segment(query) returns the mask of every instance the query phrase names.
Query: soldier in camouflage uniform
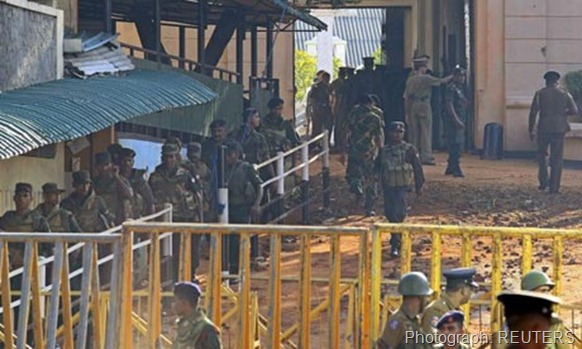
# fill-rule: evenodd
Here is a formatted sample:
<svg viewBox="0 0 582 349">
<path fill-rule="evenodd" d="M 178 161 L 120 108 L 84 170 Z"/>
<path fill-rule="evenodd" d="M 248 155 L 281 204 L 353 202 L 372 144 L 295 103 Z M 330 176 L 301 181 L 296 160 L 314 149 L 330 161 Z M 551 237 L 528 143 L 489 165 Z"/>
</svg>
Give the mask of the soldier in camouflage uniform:
<svg viewBox="0 0 582 349">
<path fill-rule="evenodd" d="M 136 154 L 134 150 L 127 148 L 122 148 L 119 155 L 120 161 L 120 176 L 126 179 L 131 185 L 134 194 L 131 203 L 131 209 L 134 219 L 153 214 L 155 211 L 155 200 L 151 189 L 145 178 L 146 170 L 142 169 L 134 169 L 135 159 Z"/>
<path fill-rule="evenodd" d="M 430 348 L 430 344 L 424 343 L 415 340 L 415 338 L 409 339 L 407 331 L 414 331 L 414 338 L 417 335 L 424 336 L 420 323 L 420 316 L 426 304 L 426 297 L 431 295 L 433 291 L 430 287 L 427 279 L 425 275 L 419 272 L 410 272 L 401 277 L 398 287 L 398 292 L 404 297 L 401 305 L 397 312 L 390 316 L 381 336 L 377 341 L 376 345 L 376 349 L 426 349 Z"/>
<path fill-rule="evenodd" d="M 60 207 L 61 194 L 66 191 L 62 189 L 59 189 L 56 183 L 45 183 L 42 187 L 44 202 L 38 205 L 35 210 L 44 217 L 45 217 L 48 222 L 52 232 L 81 232 L 81 229 L 74 216 L 71 212 L 61 208 Z"/>
<path fill-rule="evenodd" d="M 277 152 L 284 152 L 300 144 L 300 141 L 298 136 L 291 121 L 284 118 L 282 114 L 284 102 L 281 98 L 273 98 L 267 103 L 270 111 L 264 118 L 260 131 L 264 136 L 268 144 L 270 151 L 270 156 L 273 157 L 277 155 Z"/>
<path fill-rule="evenodd" d="M 198 304 L 202 293 L 198 285 L 190 282 L 182 282 L 176 284 L 174 288 L 174 298 L 173 309 L 178 318 L 177 323 L 177 334 L 172 344 L 172 349 L 222 349 L 222 345 L 221 341 L 219 328 L 210 321 Z"/>
<path fill-rule="evenodd" d="M 474 292 L 479 286 L 472 278 L 476 273 L 476 269 L 472 268 L 458 268 L 449 270 L 443 272 L 447 282 L 445 290 L 438 299 L 432 302 L 425 310 L 422 316 L 422 326 L 425 333 L 436 333 L 439 319 L 447 312 L 455 310 L 461 310 L 461 306 L 468 303 Z"/>
<path fill-rule="evenodd" d="M 149 183 L 155 197 L 157 204 L 162 205 L 169 202 L 173 207 L 173 219 L 177 222 L 200 222 L 202 213 L 202 194 L 195 180 L 187 169 L 182 166 L 178 156 L 180 149 L 174 144 L 165 143 L 162 148 L 161 165 L 157 166 L 155 170 L 149 178 Z M 199 265 L 200 253 L 200 234 L 194 234 L 191 239 L 192 245 L 192 266 L 193 278 Z M 173 255 L 176 261 L 180 261 L 180 235 L 175 233 L 172 237 L 173 244 Z M 178 279 L 178 264 L 176 263 L 174 270 L 175 279 Z"/>
<path fill-rule="evenodd" d="M 198 185 L 203 194 L 203 214 L 202 221 L 208 222 L 211 215 L 210 209 L 211 205 L 214 201 L 214 190 L 211 171 L 205 163 L 201 160 L 202 148 L 201 144 L 197 142 L 193 142 L 188 145 L 187 150 L 187 157 L 188 159 L 182 162 L 183 166 L 188 169 L 192 176 L 198 183 Z"/>
<path fill-rule="evenodd" d="M 133 218 L 132 207 L 132 203 L 134 196 L 133 190 L 131 184 L 127 178 L 119 175 L 119 166 L 112 164 L 111 155 L 106 152 L 95 154 L 95 171 L 96 175 L 93 181 L 93 188 L 96 194 L 101 197 L 105 202 L 107 207 L 113 215 L 115 225 L 121 225 L 125 220 Z"/>
<path fill-rule="evenodd" d="M 346 179 L 352 192 L 356 195 L 358 202 L 365 193 L 365 209 L 367 217 L 375 215 L 374 208 L 374 204 L 376 193 L 375 170 L 374 172 L 375 163 L 379 150 L 382 146 L 384 141 L 383 122 L 373 108 L 373 101 L 369 95 L 363 95 L 358 106 L 355 107 L 347 121 L 346 129 L 348 161 L 346 172 Z M 342 160 L 345 164 L 345 155 L 343 155 Z"/>
<path fill-rule="evenodd" d="M 235 140 L 229 140 L 225 143 L 226 149 L 225 159 L 226 165 L 225 175 L 227 180 L 229 203 L 228 211 L 229 215 L 229 223 L 240 224 L 251 224 L 251 218 L 257 221 L 261 201 L 263 196 L 262 181 L 255 169 L 250 163 L 240 159 L 242 147 Z M 230 273 L 236 275 L 239 271 L 240 242 L 240 238 L 238 234 L 231 234 L 229 241 Z M 258 235 L 251 237 L 251 254 L 254 259 L 258 256 Z"/>
<path fill-rule="evenodd" d="M 384 198 L 384 207 L 386 218 L 392 223 L 399 223 L 403 222 L 407 214 L 407 204 L 406 197 L 408 192 L 412 190 L 413 184 L 417 195 L 421 195 L 424 182 L 424 177 L 422 167 L 419 160 L 416 148 L 412 145 L 403 141 L 404 129 L 404 124 L 401 122 L 393 122 L 388 126 L 389 134 L 389 139 L 387 144 L 382 148 L 381 153 L 377 160 L 376 169 L 380 174 Z M 392 233 L 390 242 L 392 256 L 397 257 L 400 252 L 400 246 L 401 238 L 400 234 Z"/>
<path fill-rule="evenodd" d="M 80 227 L 82 232 L 102 232 L 114 226 L 113 217 L 109 212 L 102 198 L 96 195 L 94 191 L 91 187 L 91 179 L 88 171 L 78 171 L 73 173 L 73 182 L 74 192 L 61 202 L 61 208 L 70 212 L 73 214 Z"/>
</svg>

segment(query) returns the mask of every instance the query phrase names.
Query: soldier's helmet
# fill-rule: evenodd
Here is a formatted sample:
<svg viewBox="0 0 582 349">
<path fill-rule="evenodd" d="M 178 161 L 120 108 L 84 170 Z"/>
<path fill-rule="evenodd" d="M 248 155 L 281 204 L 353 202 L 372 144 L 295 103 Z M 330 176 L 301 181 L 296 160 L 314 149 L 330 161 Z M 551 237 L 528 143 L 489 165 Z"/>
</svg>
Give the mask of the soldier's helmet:
<svg viewBox="0 0 582 349">
<path fill-rule="evenodd" d="M 401 295 L 406 296 L 427 296 L 432 294 L 433 292 L 426 277 L 423 273 L 419 272 L 411 272 L 404 275 L 401 279 L 398 285 L 398 291 Z"/>
<path fill-rule="evenodd" d="M 532 291 L 539 287 L 544 286 L 548 286 L 552 289 L 555 285 L 548 275 L 541 271 L 537 270 L 532 270 L 525 275 L 522 280 L 521 285 L 522 290 Z"/>
</svg>

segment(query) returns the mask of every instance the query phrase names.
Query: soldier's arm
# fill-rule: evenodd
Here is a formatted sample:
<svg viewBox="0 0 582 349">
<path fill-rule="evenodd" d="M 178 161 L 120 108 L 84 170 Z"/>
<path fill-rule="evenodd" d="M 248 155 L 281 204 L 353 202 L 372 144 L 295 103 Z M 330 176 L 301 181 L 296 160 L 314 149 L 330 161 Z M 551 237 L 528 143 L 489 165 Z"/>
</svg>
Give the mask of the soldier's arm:
<svg viewBox="0 0 582 349">
<path fill-rule="evenodd" d="M 384 138 L 384 125 L 381 119 L 378 117 L 377 131 L 376 132 L 375 141 L 378 148 L 382 148 L 382 147 L 384 144 L 385 139 Z"/>
<path fill-rule="evenodd" d="M 413 147 L 408 151 L 407 157 L 407 161 L 412 165 L 413 169 L 415 184 L 415 189 L 416 193 L 420 193 L 422 190 L 425 181 L 422 164 L 418 155 L 418 151 Z"/>
<path fill-rule="evenodd" d="M 376 344 L 376 349 L 395 349 L 399 347 L 399 345 L 405 341 L 406 330 L 404 324 L 397 320 L 389 320 L 381 336 L 378 340 Z"/>
<path fill-rule="evenodd" d="M 536 92 L 532 101 L 529 116 L 529 126 L 528 128 L 530 134 L 534 131 L 534 127 L 536 122 L 537 115 L 539 111 L 539 92 Z"/>
<path fill-rule="evenodd" d="M 253 206 L 255 207 L 259 207 L 262 200 L 263 194 L 262 181 L 259 175 L 252 165 L 248 164 L 247 168 L 247 172 L 249 179 L 251 183 L 255 189 L 256 194 L 256 198 L 254 203 Z"/>
<path fill-rule="evenodd" d="M 81 232 L 81 229 L 75 217 L 71 212 L 69 215 L 69 225 L 72 233 L 73 232 Z"/>
<path fill-rule="evenodd" d="M 196 348 L 215 349 L 221 349 L 223 348 L 220 336 L 220 332 L 215 327 L 211 326 L 207 326 L 196 342 Z"/>
<path fill-rule="evenodd" d="M 106 219 L 110 227 L 114 227 L 115 225 L 115 218 L 113 214 L 109 211 L 105 203 L 101 197 L 96 197 L 96 202 L 98 210 L 99 215 L 100 215 L 105 219 Z"/>
</svg>

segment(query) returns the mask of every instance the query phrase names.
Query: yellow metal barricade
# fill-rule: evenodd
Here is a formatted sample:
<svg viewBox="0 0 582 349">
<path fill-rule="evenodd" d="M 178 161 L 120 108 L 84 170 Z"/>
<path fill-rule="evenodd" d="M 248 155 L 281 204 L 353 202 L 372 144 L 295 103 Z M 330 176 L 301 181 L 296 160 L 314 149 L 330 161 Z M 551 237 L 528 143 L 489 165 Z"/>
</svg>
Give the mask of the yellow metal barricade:
<svg viewBox="0 0 582 349">
<path fill-rule="evenodd" d="M 503 239 L 517 239 L 521 241 L 522 248 L 521 259 L 521 275 L 525 274 L 532 269 L 533 261 L 533 239 L 551 240 L 553 247 L 553 258 L 547 262 L 553 265 L 552 275 L 555 283 L 554 294 L 560 296 L 562 292 L 562 284 L 564 245 L 564 241 L 572 242 L 582 240 L 582 230 L 522 228 L 481 227 L 394 224 L 376 224 L 371 231 L 372 248 L 371 267 L 371 295 L 369 321 L 371 325 L 370 335 L 374 340 L 380 336 L 382 314 L 381 305 L 382 297 L 381 290 L 382 284 L 396 284 L 398 280 L 385 280 L 382 275 L 382 242 L 389 233 L 402 233 L 400 268 L 401 275 L 412 270 L 412 263 L 413 243 L 422 238 L 430 237 L 431 250 L 430 267 L 420 271 L 428 272 L 431 286 L 435 291 L 435 297 L 440 293 L 442 268 L 443 240 L 448 238 L 455 237 L 461 239 L 461 249 L 458 257 L 461 267 L 473 267 L 471 259 L 473 241 L 478 238 L 487 238 L 491 240 L 490 253 L 491 259 L 487 261 L 479 260 L 480 265 L 487 263 L 491 265 L 491 273 L 485 276 L 491 282 L 481 284 L 490 288 L 486 295 L 488 301 L 472 301 L 464 307 L 467 318 L 470 318 L 470 306 L 487 304 L 493 310 L 490 314 L 489 331 L 494 332 L 499 331 L 503 320 L 501 310 L 495 297 L 502 291 L 503 251 Z M 383 304 L 387 302 L 389 298 L 385 296 Z M 391 298 L 400 299 L 396 296 Z M 570 308 L 581 308 L 568 306 Z"/>
<path fill-rule="evenodd" d="M 151 238 L 149 300 L 146 311 L 147 317 L 140 325 L 147 327 L 147 348 L 157 348 L 168 343 L 164 341 L 162 312 L 161 257 L 161 239 L 166 238 L 168 233 L 180 234 L 181 257 L 179 263 L 179 275 L 182 280 L 191 280 L 191 266 L 190 240 L 193 234 L 211 234 L 209 269 L 205 277 L 205 307 L 210 318 L 217 324 L 225 323 L 224 300 L 235 304 L 226 314 L 236 312 L 236 349 L 245 349 L 261 347 L 276 349 L 289 347 L 311 348 L 315 338 L 311 328 L 316 316 L 324 317 L 327 348 L 370 348 L 369 319 L 369 268 L 369 233 L 367 229 L 299 226 L 228 225 L 185 223 L 129 223 L 124 225 L 123 237 L 124 251 L 121 256 L 123 267 L 122 303 L 120 309 L 121 322 L 119 347 L 133 348 L 135 332 L 132 323 L 137 294 L 132 287 L 132 247 L 134 236 L 144 234 Z M 261 279 L 251 274 L 250 247 L 250 237 L 257 234 L 270 238 L 270 275 L 262 280 L 268 281 L 268 299 L 253 300 L 251 281 Z M 222 275 L 221 254 L 223 235 L 240 234 L 240 269 L 238 291 L 233 291 L 224 285 L 225 280 Z M 293 280 L 298 283 L 299 320 L 289 328 L 282 328 L 281 321 L 285 314 L 282 308 L 282 281 Z M 312 240 L 317 237 L 329 239 L 331 243 L 328 278 L 317 278 L 312 275 Z M 297 265 L 298 277 L 286 278 L 282 276 L 282 236 L 297 236 L 301 242 Z M 343 275 L 342 270 L 341 242 L 348 238 L 357 242 L 357 275 Z M 312 304 L 312 288 L 315 282 L 327 283 L 327 298 L 314 308 Z M 260 313 L 257 304 L 268 304 L 267 315 Z M 298 344 L 290 343 L 293 335 L 298 337 Z M 342 307 L 342 297 L 347 297 L 347 306 Z M 344 327 L 340 325 L 343 317 L 347 317 Z M 261 343 L 259 339 L 261 334 L 266 340 Z"/>
</svg>

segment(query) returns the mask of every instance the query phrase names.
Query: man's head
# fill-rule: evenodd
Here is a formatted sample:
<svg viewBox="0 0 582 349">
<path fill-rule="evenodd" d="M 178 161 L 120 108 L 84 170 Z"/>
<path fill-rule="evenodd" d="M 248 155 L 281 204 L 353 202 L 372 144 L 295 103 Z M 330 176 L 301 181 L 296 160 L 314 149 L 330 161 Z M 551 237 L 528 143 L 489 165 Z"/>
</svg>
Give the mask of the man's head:
<svg viewBox="0 0 582 349">
<path fill-rule="evenodd" d="M 120 165 L 120 153 L 123 148 L 120 144 L 116 143 L 112 144 L 107 147 L 107 151 L 111 156 L 111 162 L 117 165 Z"/>
<path fill-rule="evenodd" d="M 327 72 L 323 71 L 325 72 L 322 73 L 320 78 L 323 83 L 329 83 L 331 79 L 331 75 Z"/>
<path fill-rule="evenodd" d="M 428 55 L 420 55 L 422 56 L 414 57 L 413 62 L 414 70 L 422 74 L 426 73 L 428 69 L 428 65 L 430 58 Z"/>
<path fill-rule="evenodd" d="M 398 285 L 398 292 L 403 296 L 403 300 L 409 310 L 420 314 L 424 309 L 426 305 L 426 297 L 432 294 L 433 292 L 425 275 L 420 272 L 411 272 L 402 276 L 402 277 Z"/>
<path fill-rule="evenodd" d="M 215 119 L 210 125 L 211 135 L 213 139 L 220 143 L 225 141 L 227 137 L 226 123 L 227 122 L 222 119 Z"/>
<path fill-rule="evenodd" d="M 227 140 L 224 145 L 226 149 L 225 150 L 225 159 L 226 163 L 230 165 L 234 163 L 240 158 L 242 151 L 241 147 L 239 143 L 233 140 Z"/>
<path fill-rule="evenodd" d="M 353 77 L 355 74 L 355 68 L 351 67 L 347 67 L 345 68 L 346 70 L 346 77 L 349 78 Z"/>
<path fill-rule="evenodd" d="M 190 314 L 198 307 L 198 303 L 199 299 L 202 294 L 200 287 L 196 284 L 189 282 L 179 282 L 174 285 L 174 298 L 173 309 L 176 314 L 181 317 L 186 316 Z"/>
<path fill-rule="evenodd" d="M 88 194 L 90 190 L 92 181 L 89 172 L 85 171 L 77 171 L 72 174 L 73 180 L 73 187 L 75 188 L 75 192 L 80 195 L 84 196 Z"/>
<path fill-rule="evenodd" d="M 372 57 L 364 57 L 362 58 L 364 65 L 364 69 L 366 70 L 370 70 L 374 69 L 374 58 Z"/>
<path fill-rule="evenodd" d="M 257 109 L 253 108 L 247 108 L 244 113 L 243 116 L 243 122 L 244 124 L 248 124 L 252 129 L 257 129 L 260 125 L 260 121 L 261 121 L 259 113 Z"/>
<path fill-rule="evenodd" d="M 95 170 L 99 173 L 107 172 L 107 171 L 111 170 L 112 165 L 112 161 L 111 154 L 108 152 L 100 152 L 95 155 Z"/>
<path fill-rule="evenodd" d="M 31 184 L 27 183 L 18 183 L 15 185 L 14 203 L 15 201 L 16 211 L 24 211 L 29 209 L 32 202 L 32 196 L 33 188 Z"/>
<path fill-rule="evenodd" d="M 549 71 L 545 73 L 543 77 L 546 83 L 546 85 L 552 85 L 558 83 L 559 79 L 560 81 L 561 76 L 558 72 L 554 71 Z"/>
<path fill-rule="evenodd" d="M 187 156 L 189 160 L 193 161 L 196 159 L 201 159 L 201 155 L 202 149 L 201 144 L 197 142 L 193 142 L 188 145 L 187 152 Z"/>
<path fill-rule="evenodd" d="M 123 148 L 120 152 L 120 164 L 121 168 L 125 170 L 129 170 L 133 169 L 135 162 L 135 158 L 136 154 L 135 151 L 129 148 Z"/>
<path fill-rule="evenodd" d="M 388 131 L 389 141 L 394 144 L 402 142 L 404 137 L 405 129 L 405 125 L 404 123 L 399 121 L 394 121 L 396 122 L 391 122 L 388 127 Z"/>
<path fill-rule="evenodd" d="M 559 298 L 549 295 L 527 291 L 517 291 L 515 292 L 503 292 L 496 297 L 504 306 L 504 313 L 509 330 L 519 332 L 512 340 L 518 341 L 519 347 L 529 349 L 543 349 L 546 345 L 544 338 L 544 331 L 547 335 L 551 325 L 552 309 L 553 305 L 562 303 Z"/>
<path fill-rule="evenodd" d="M 168 169 L 173 169 L 179 164 L 180 160 L 180 149 L 174 144 L 170 143 L 166 143 L 162 146 L 161 155 L 161 161 L 163 166 Z"/>
<path fill-rule="evenodd" d="M 371 96 L 367 94 L 361 94 L 358 100 L 358 104 L 361 106 L 371 106 L 375 103 L 374 102 Z"/>
<path fill-rule="evenodd" d="M 283 109 L 284 105 L 284 100 L 278 97 L 276 97 L 271 99 L 268 103 L 268 107 L 272 113 L 278 116 L 282 116 Z"/>
<path fill-rule="evenodd" d="M 461 305 L 466 304 L 470 299 L 474 291 L 480 286 L 472 279 L 476 273 L 476 268 L 457 268 L 444 271 L 443 274 L 447 280 L 446 289 L 447 294 L 452 297 Z"/>
<path fill-rule="evenodd" d="M 56 183 L 52 183 L 48 182 L 50 183 L 46 183 L 42 186 L 43 196 L 44 202 L 49 205 L 53 206 L 57 206 L 60 202 L 60 195 L 66 191 L 62 189 L 59 189 L 57 184 Z"/>
<path fill-rule="evenodd" d="M 537 270 L 531 270 L 530 272 L 526 273 L 522 279 L 521 284 L 521 289 L 526 291 L 530 291 L 544 293 L 551 293 L 555 285 L 548 275 L 541 271 Z"/>
<path fill-rule="evenodd" d="M 380 107 L 380 98 L 375 94 L 371 94 L 370 97 L 371 98 L 373 103 L 372 104 L 377 107 Z"/>
<path fill-rule="evenodd" d="M 453 71 L 453 80 L 455 84 L 461 85 L 465 83 L 466 77 L 466 70 L 463 68 L 459 66 L 456 66 Z"/>
<path fill-rule="evenodd" d="M 447 341 L 449 338 L 453 340 L 451 343 L 444 343 L 449 347 L 454 347 L 457 343 L 454 342 L 459 339 L 460 339 L 460 335 L 463 334 L 464 313 L 460 311 L 454 310 L 446 313 L 439 319 L 436 325 L 439 334 L 446 336 Z"/>
</svg>

